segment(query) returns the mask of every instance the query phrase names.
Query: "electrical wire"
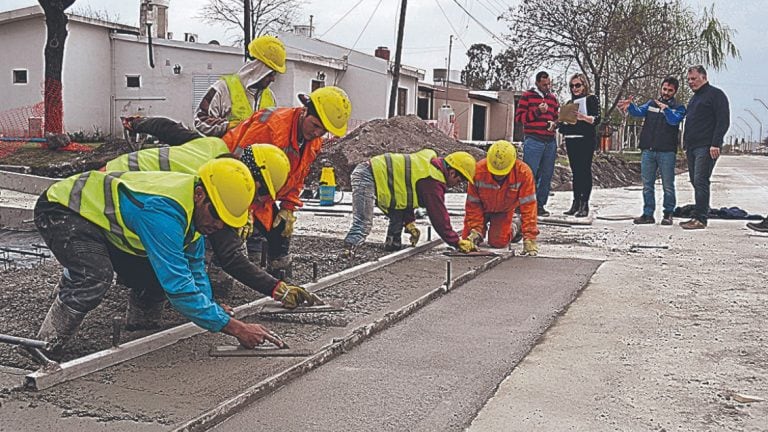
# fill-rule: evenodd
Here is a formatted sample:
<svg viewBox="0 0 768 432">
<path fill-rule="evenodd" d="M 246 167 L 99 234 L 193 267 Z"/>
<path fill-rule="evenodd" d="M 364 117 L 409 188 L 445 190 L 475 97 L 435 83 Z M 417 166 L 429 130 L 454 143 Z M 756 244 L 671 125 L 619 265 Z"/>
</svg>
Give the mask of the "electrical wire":
<svg viewBox="0 0 768 432">
<path fill-rule="evenodd" d="M 484 1 L 480 0 L 478 0 L 478 4 L 479 4 L 496 17 L 501 16 L 502 12 L 494 7 L 489 1 L 487 5 Z M 492 11 L 491 7 L 493 7 Z"/>
<path fill-rule="evenodd" d="M 349 50 L 347 54 L 348 55 L 352 52 L 359 41 L 365 32 L 368 26 L 372 20 L 376 13 L 383 0 L 379 0 L 379 1 L 370 16 L 354 43 Z"/>
<path fill-rule="evenodd" d="M 337 25 L 343 20 L 355 9 L 365 0 L 359 0 L 355 5 L 344 14 L 330 27 L 322 34 L 318 37 L 321 39 Z"/>
<path fill-rule="evenodd" d="M 504 45 L 508 48 L 512 48 L 506 42 L 489 29 L 484 25 L 477 19 L 463 6 L 456 0 L 452 1 L 458 6 L 474 21 L 485 31 L 492 37 Z"/>
<path fill-rule="evenodd" d="M 440 4 L 438 0 L 435 0 L 435 2 L 443 14 L 446 20 L 453 31 L 456 37 L 465 49 L 466 50 L 468 51 L 469 49 L 459 35 L 459 33 L 453 25 L 448 16 Z"/>
</svg>

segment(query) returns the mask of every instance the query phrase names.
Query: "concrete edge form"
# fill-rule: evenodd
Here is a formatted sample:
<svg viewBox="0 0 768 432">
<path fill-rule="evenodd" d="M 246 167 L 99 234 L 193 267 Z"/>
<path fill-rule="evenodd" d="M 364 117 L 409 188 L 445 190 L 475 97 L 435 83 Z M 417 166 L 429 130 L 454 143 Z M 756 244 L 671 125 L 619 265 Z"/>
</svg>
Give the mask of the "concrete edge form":
<svg viewBox="0 0 768 432">
<path fill-rule="evenodd" d="M 190 322 L 163 331 L 76 359 L 59 364 L 57 368 L 42 368 L 29 374 L 25 378 L 25 387 L 37 390 L 42 390 L 66 381 L 81 377 L 89 374 L 174 344 L 180 341 L 206 332 L 207 331 Z M 305 288 L 312 292 L 321 290 L 363 274 L 373 271 L 432 248 L 443 241 L 439 239 L 435 239 L 412 248 L 408 248 L 385 256 L 375 261 L 364 263 L 338 273 L 327 276 L 314 283 L 306 284 Z M 234 308 L 235 316 L 241 318 L 250 316 L 257 312 L 262 306 L 272 300 L 268 298 L 264 298 Z"/>
<path fill-rule="evenodd" d="M 14 207 L 0 206 L 0 228 L 25 229 L 35 230 L 34 224 L 32 222 L 34 215 L 33 209 L 30 209 Z"/>
<path fill-rule="evenodd" d="M 27 174 L 18 173 L 0 170 L 0 188 L 33 195 L 39 195 L 51 185 L 62 179 L 58 179 Z"/>
<path fill-rule="evenodd" d="M 494 267 L 500 263 L 514 256 L 514 253 L 505 253 L 486 262 L 477 268 L 464 273 L 456 278 L 445 283 L 399 309 L 385 314 L 382 318 L 356 328 L 340 340 L 336 339 L 330 344 L 305 360 L 251 387 L 242 393 L 224 402 L 207 412 L 173 429 L 174 432 L 193 432 L 207 430 L 231 416 L 244 407 L 258 399 L 267 395 L 294 379 L 299 377 L 319 367 L 378 333 L 397 323 L 448 292 L 459 287 L 480 274 Z"/>
</svg>

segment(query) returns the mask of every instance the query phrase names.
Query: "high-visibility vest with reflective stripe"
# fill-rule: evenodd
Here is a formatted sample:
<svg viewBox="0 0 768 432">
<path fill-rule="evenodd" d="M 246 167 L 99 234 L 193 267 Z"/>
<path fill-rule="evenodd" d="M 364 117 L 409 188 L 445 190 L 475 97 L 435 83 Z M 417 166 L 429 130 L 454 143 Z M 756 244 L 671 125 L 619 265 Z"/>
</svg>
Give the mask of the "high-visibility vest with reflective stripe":
<svg viewBox="0 0 768 432">
<path fill-rule="evenodd" d="M 432 164 L 431 160 L 437 156 L 436 151 L 426 149 L 415 153 L 409 154 L 388 153 L 373 157 L 370 161 L 375 181 L 377 202 L 378 207 L 386 213 L 391 209 L 399 210 L 416 208 L 420 206 L 416 189 L 416 184 L 419 180 L 430 177 L 444 183 L 446 182 L 443 172 Z"/>
<path fill-rule="evenodd" d="M 253 114 L 254 110 L 247 98 L 246 90 L 237 74 L 231 74 L 222 76 L 226 84 L 230 94 L 231 102 L 231 111 L 228 120 L 243 121 L 247 119 Z M 267 87 L 260 92 L 258 103 L 257 110 L 276 107 L 275 99 L 271 90 Z"/>
<path fill-rule="evenodd" d="M 169 172 L 109 172 L 91 171 L 70 177 L 51 185 L 47 192 L 48 200 L 65 206 L 106 231 L 108 239 L 118 248 L 127 253 L 140 256 L 146 255 L 145 249 L 139 237 L 125 225 L 120 210 L 118 191 L 123 188 L 133 192 L 166 197 L 176 202 L 185 211 L 186 223 L 184 247 L 201 237 L 197 231 L 190 231 L 194 207 L 194 187 L 199 178 L 188 174 Z"/>
<path fill-rule="evenodd" d="M 195 139 L 179 146 L 154 148 L 141 150 L 123 155 L 107 163 L 104 171 L 171 171 L 196 175 L 200 166 L 209 161 L 223 154 L 228 154 L 229 150 L 225 142 L 217 137 L 206 137 Z"/>
</svg>

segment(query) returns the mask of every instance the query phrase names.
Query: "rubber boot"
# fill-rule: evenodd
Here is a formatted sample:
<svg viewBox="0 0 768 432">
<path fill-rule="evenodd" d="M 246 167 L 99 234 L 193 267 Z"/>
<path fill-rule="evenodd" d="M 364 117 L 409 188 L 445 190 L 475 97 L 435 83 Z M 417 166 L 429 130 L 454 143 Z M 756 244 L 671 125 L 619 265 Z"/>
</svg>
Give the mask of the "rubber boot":
<svg viewBox="0 0 768 432">
<path fill-rule="evenodd" d="M 72 338 L 77 331 L 86 314 L 75 310 L 64 304 L 57 295 L 37 333 L 36 339 L 52 343 L 52 347 L 50 351 L 44 351 L 44 354 L 53 360 L 57 361 L 61 359 L 63 352 L 64 345 Z"/>
<path fill-rule="evenodd" d="M 268 272 L 274 277 L 283 280 L 284 278 L 292 276 L 292 255 L 289 254 L 270 261 L 268 267 Z"/>
<path fill-rule="evenodd" d="M 162 314 L 166 301 L 162 301 L 155 303 L 147 303 L 140 300 L 135 292 L 131 290 L 128 296 L 128 301 L 126 313 L 126 322 L 125 329 L 129 331 L 159 329 L 162 324 Z"/>
<path fill-rule="evenodd" d="M 576 214 L 580 207 L 580 200 L 577 199 L 573 199 L 571 207 L 566 211 L 562 213 L 566 215 L 572 216 Z"/>
<path fill-rule="evenodd" d="M 579 218 L 583 217 L 587 217 L 589 214 L 589 210 L 588 201 L 581 201 L 579 207 L 578 211 L 575 213 L 575 217 Z"/>
</svg>

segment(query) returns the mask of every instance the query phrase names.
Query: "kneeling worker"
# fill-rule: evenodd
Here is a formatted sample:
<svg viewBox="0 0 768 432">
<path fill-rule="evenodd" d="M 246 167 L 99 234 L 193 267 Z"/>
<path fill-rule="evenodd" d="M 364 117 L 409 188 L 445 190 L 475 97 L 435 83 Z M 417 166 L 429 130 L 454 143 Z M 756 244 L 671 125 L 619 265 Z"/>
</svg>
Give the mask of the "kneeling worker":
<svg viewBox="0 0 768 432">
<path fill-rule="evenodd" d="M 230 154 L 226 143 L 219 138 L 214 137 L 198 138 L 179 146 L 147 149 L 123 155 L 107 163 L 105 167 L 105 171 L 170 171 L 193 174 L 206 162 L 225 155 L 233 156 L 246 164 L 256 183 L 256 195 L 249 211 L 253 211 L 255 203 L 274 200 L 277 192 L 287 181 L 290 171 L 289 159 L 281 149 L 269 144 L 255 144 L 237 148 L 234 155 Z M 293 308 L 305 302 L 309 305 L 313 305 L 313 299 L 302 287 L 290 285 L 277 279 L 250 261 L 242 250 L 242 240 L 238 235 L 244 238 L 249 236 L 253 229 L 253 217 L 249 216 L 249 224 L 238 230 L 227 227 L 207 236 L 218 265 L 227 273 L 243 284 L 282 303 L 285 308 Z"/>
<path fill-rule="evenodd" d="M 524 254 L 535 256 L 539 253 L 536 239 L 539 232 L 537 226 L 537 207 L 535 181 L 532 171 L 526 164 L 517 161 L 517 150 L 510 142 L 501 140 L 492 144 L 487 153 L 487 158 L 478 162 L 473 183 L 468 186 L 463 233 L 463 237 L 471 240 L 476 244 L 480 244 L 487 233 L 487 245 L 496 248 L 506 248 L 514 237 L 518 228 L 514 223 L 515 210 L 519 205 L 522 218 L 522 233 L 524 241 Z"/>
<path fill-rule="evenodd" d="M 35 207 L 35 224 L 44 241 L 64 268 L 56 297 L 37 335 L 38 339 L 53 343 L 53 349 L 47 354 L 60 359 L 63 347 L 75 334 L 87 313 L 99 305 L 111 285 L 115 271 L 130 289 L 128 314 L 153 316 L 169 300 L 174 308 L 197 325 L 212 332 L 222 332 L 236 337 L 243 346 L 250 348 L 268 341 L 282 347 L 282 342 L 261 325 L 242 322 L 229 316 L 225 310 L 213 301 L 211 288 L 204 266 L 204 236 L 228 227 L 236 228 L 245 225 L 256 188 L 251 174 L 243 162 L 228 158 L 210 161 L 201 166 L 197 175 L 169 172 L 108 172 L 92 171 L 79 174 L 53 184 L 42 194 Z"/>
<path fill-rule="evenodd" d="M 353 255 L 355 248 L 364 242 L 372 229 L 373 210 L 374 202 L 389 218 L 389 226 L 385 243 L 386 250 L 398 250 L 402 247 L 401 240 L 403 228 L 409 233 L 411 245 L 415 246 L 421 234 L 415 224 L 414 208 L 425 207 L 431 223 L 443 241 L 465 253 L 476 250 L 475 244 L 468 240 L 462 240 L 452 227 L 445 203 L 446 188 L 455 186 L 464 181 L 473 182 L 476 160 L 467 152 L 454 152 L 445 157 L 438 157 L 436 152 L 428 148 L 412 154 L 388 153 L 374 157 L 356 166 L 351 175 L 353 207 L 353 222 L 345 239 L 345 247 L 344 256 L 349 257 Z"/>
</svg>

